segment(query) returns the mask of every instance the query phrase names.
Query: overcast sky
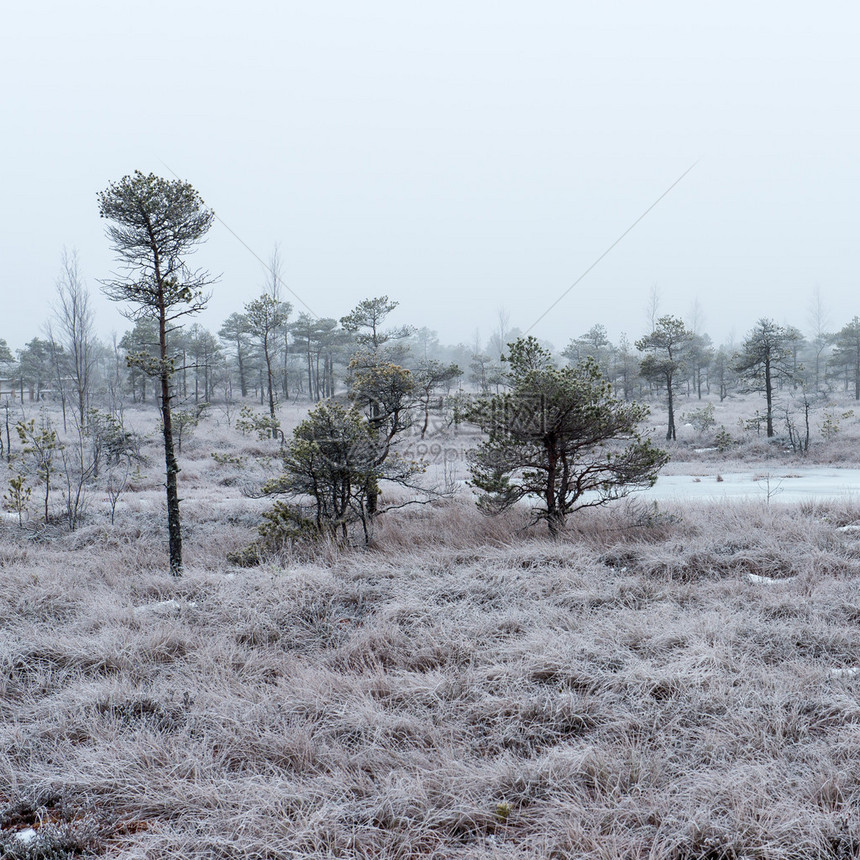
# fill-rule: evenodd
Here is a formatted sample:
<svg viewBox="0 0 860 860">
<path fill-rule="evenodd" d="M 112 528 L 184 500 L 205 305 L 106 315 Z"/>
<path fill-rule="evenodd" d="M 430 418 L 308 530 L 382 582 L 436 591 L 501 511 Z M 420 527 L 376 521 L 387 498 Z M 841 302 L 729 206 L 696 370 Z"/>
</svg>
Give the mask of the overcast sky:
<svg viewBox="0 0 860 860">
<path fill-rule="evenodd" d="M 75 249 L 92 292 L 114 263 L 97 211 L 96 192 L 135 169 L 188 179 L 220 218 L 193 262 L 221 275 L 202 323 L 213 329 L 262 290 L 266 272 L 248 248 L 265 260 L 279 244 L 286 284 L 318 315 L 340 317 L 364 297 L 386 294 L 400 302 L 396 321 L 435 328 L 444 342 L 472 342 L 477 328 L 487 337 L 502 307 L 525 330 L 695 161 L 699 163 L 533 331 L 559 347 L 600 321 L 613 337 L 644 334 L 649 293 L 656 283 L 662 312 L 688 317 L 698 299 L 707 329 L 717 341 L 743 334 L 765 314 L 809 330 L 809 304 L 817 286 L 836 329 L 860 312 L 858 218 L 860 194 L 860 6 L 846 2 L 508 2 L 504 0 L 236 3 L 228 10 L 211 3 L 153 0 L 145 4 L 35 2 L 5 8 L 0 62 L 3 84 L 3 205 L 0 211 L 0 336 L 17 348 L 38 333 L 51 308 L 63 245 Z M 98 329 L 103 335 L 130 325 L 98 294 Z"/>
</svg>

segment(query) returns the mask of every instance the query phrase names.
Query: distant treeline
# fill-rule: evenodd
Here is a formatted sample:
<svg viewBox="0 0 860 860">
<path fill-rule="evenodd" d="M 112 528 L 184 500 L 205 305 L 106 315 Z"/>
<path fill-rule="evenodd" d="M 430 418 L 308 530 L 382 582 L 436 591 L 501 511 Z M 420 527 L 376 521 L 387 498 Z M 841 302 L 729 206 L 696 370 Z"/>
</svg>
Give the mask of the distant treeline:
<svg viewBox="0 0 860 860">
<path fill-rule="evenodd" d="M 255 398 L 260 402 L 294 400 L 318 402 L 346 390 L 350 361 L 362 340 L 349 318 L 315 318 L 306 313 L 295 314 L 290 304 L 268 294 L 269 307 L 260 312 L 260 299 L 231 314 L 214 333 L 197 322 L 175 327 L 169 334 L 176 397 L 193 403 Z M 0 398 L 32 401 L 78 399 L 142 403 L 158 400 L 158 380 L 145 373 L 140 362 L 128 362 L 130 356 L 158 358 L 158 334 L 155 321 L 144 317 L 109 344 L 92 335 L 92 324 L 83 332 L 54 323 L 13 353 L 0 338 Z M 721 400 L 749 387 L 743 359 L 746 343 L 715 345 L 710 336 L 672 317 L 660 317 L 633 342 L 625 333 L 614 343 L 600 323 L 575 336 L 560 350 L 544 342 L 560 363 L 577 363 L 590 356 L 623 399 L 641 399 L 667 387 L 653 356 L 665 349 L 659 337 L 661 322 L 676 321 L 680 327 L 671 360 L 674 364 L 672 391 L 688 397 L 718 396 Z M 774 386 L 801 386 L 811 394 L 846 392 L 860 400 L 860 318 L 855 317 L 836 332 L 820 331 L 809 337 L 793 326 L 779 326 L 768 320 L 754 323 L 747 340 L 764 321 L 773 327 L 779 351 Z M 387 359 L 414 371 L 431 361 L 458 366 L 464 373 L 447 384 L 484 394 L 505 387 L 505 349 L 522 333 L 501 313 L 488 339 L 453 345 L 441 343 L 437 333 L 423 326 L 378 331 L 386 342 Z M 81 379 L 81 351 L 85 352 L 85 379 Z M 397 304 L 381 296 L 388 311 Z"/>
</svg>

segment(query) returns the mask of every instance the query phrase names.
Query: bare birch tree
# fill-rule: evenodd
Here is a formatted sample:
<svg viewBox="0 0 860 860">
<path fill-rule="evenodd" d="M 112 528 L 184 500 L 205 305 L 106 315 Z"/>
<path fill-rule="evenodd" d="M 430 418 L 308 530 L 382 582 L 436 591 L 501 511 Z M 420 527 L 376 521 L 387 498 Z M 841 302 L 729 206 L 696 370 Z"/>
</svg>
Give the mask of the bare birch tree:
<svg viewBox="0 0 860 860">
<path fill-rule="evenodd" d="M 88 409 L 92 378 L 95 365 L 94 334 L 94 317 L 89 293 L 80 274 L 77 250 L 63 248 L 61 262 L 61 272 L 56 283 L 57 301 L 54 313 L 60 338 L 66 355 L 67 371 L 71 377 L 76 409 L 81 427 L 85 426 L 85 416 Z"/>
</svg>

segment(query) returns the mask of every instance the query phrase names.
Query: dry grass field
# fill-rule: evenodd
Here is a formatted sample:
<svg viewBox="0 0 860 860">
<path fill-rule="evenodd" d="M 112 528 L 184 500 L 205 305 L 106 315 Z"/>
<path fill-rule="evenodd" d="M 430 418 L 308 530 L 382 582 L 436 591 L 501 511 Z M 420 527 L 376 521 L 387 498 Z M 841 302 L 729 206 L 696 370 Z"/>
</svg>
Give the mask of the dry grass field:
<svg viewBox="0 0 860 860">
<path fill-rule="evenodd" d="M 467 496 L 383 516 L 371 549 L 328 547 L 268 558 L 259 568 L 234 568 L 226 556 L 251 542 L 266 502 L 241 493 L 272 472 L 273 443 L 242 437 L 216 411 L 184 445 L 181 474 L 187 569 L 181 580 L 168 576 L 157 438 L 146 443 L 151 459 L 121 498 L 111 526 L 105 499 L 94 493 L 84 525 L 72 534 L 55 525 L 0 523 L 0 856 L 14 858 L 379 858 L 383 860 L 430 858 L 630 858 L 798 860 L 860 857 L 860 503 L 691 505 L 655 508 L 631 500 L 574 517 L 564 539 L 552 543 L 518 511 L 493 520 L 480 516 Z M 690 464 L 708 459 L 695 439 L 676 446 Z M 838 443 L 856 459 L 854 423 L 846 421 Z M 129 420 L 149 433 L 143 413 Z M 444 444 L 468 446 L 467 434 Z M 217 463 L 213 451 L 238 458 Z"/>
</svg>

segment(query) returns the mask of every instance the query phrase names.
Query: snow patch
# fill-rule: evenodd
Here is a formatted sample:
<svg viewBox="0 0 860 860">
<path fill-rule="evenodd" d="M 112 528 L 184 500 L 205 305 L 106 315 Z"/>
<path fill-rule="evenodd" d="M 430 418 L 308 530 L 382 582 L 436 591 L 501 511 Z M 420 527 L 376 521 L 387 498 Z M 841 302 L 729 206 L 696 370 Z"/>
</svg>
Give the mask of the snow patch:
<svg viewBox="0 0 860 860">
<path fill-rule="evenodd" d="M 636 492 L 637 497 L 648 500 L 683 502 L 687 500 L 724 501 L 737 499 L 763 500 L 768 496 L 762 473 L 748 471 L 744 472 L 722 472 L 723 481 L 703 480 L 695 483 L 692 479 L 699 476 L 687 474 L 660 475 L 654 487 Z M 782 503 L 789 503 L 812 500 L 856 498 L 860 495 L 860 469 L 843 469 L 830 467 L 801 468 L 790 474 L 771 474 L 770 500 Z"/>
<path fill-rule="evenodd" d="M 847 668 L 831 668 L 828 673 L 833 677 L 837 678 L 842 677 L 853 677 L 860 674 L 860 668 L 854 667 Z"/>
<path fill-rule="evenodd" d="M 134 614 L 140 614 L 150 612 L 161 614 L 173 612 L 179 613 L 183 607 L 181 603 L 175 599 L 171 599 L 152 604 L 147 604 L 133 608 Z M 197 608 L 197 603 L 189 600 L 184 606 L 187 608 Z"/>
<path fill-rule="evenodd" d="M 776 578 L 748 573 L 747 578 L 750 583 L 767 585 L 788 583 L 793 581 L 797 578 L 795 577 Z"/>
<path fill-rule="evenodd" d="M 174 599 L 170 599 L 156 603 L 139 606 L 134 608 L 134 612 L 137 614 L 148 612 L 161 612 L 174 610 L 178 613 L 181 609 L 181 604 Z"/>
<path fill-rule="evenodd" d="M 25 844 L 29 844 L 37 835 L 37 831 L 32 828 L 26 828 L 16 833 L 14 839 Z"/>
</svg>

